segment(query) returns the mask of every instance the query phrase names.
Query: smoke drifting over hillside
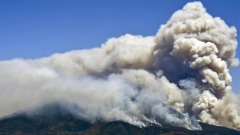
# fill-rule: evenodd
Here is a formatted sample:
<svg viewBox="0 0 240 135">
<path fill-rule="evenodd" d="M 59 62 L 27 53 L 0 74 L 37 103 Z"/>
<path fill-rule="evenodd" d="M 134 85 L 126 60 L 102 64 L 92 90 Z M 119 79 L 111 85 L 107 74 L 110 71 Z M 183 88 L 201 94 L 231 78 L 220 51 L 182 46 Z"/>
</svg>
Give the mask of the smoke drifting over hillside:
<svg viewBox="0 0 240 135">
<path fill-rule="evenodd" d="M 183 9 L 175 12 L 167 23 L 161 26 L 156 35 L 147 37 L 135 36 L 127 34 L 118 38 L 111 38 L 99 48 L 95 48 L 88 50 L 83 50 L 73 51 L 62 54 L 55 54 L 49 57 L 31 60 L 16 59 L 7 61 L 0 61 L 0 74 L 1 78 L 0 85 L 0 118 L 18 111 L 27 110 L 32 110 L 28 113 L 36 113 L 32 107 L 54 101 L 60 101 L 73 113 L 77 116 L 93 122 L 97 120 L 111 121 L 120 120 L 139 126 L 145 126 L 146 123 L 158 123 L 162 121 L 167 124 L 183 127 L 190 129 L 202 129 L 196 119 L 209 124 L 220 125 L 240 130 L 240 99 L 232 93 L 230 84 L 232 80 L 227 67 L 236 66 L 240 63 L 235 56 L 235 52 L 237 45 L 235 28 L 227 26 L 224 21 L 217 17 L 215 18 L 208 14 L 203 6 L 200 2 L 187 3 Z M 181 117 L 171 111 L 173 109 L 183 114 Z"/>
</svg>

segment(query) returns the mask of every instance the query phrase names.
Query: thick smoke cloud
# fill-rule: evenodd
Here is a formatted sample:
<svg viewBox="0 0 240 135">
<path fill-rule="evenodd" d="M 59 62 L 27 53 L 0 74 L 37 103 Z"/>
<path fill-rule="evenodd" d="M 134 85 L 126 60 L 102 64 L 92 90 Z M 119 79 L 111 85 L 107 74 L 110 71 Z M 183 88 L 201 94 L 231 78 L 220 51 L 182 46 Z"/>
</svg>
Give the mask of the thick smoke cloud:
<svg viewBox="0 0 240 135">
<path fill-rule="evenodd" d="M 17 59 L 0 62 L 0 74 L 1 78 L 0 85 L 0 105 L 1 109 L 0 114 L 0 118 L 16 112 L 28 110 L 27 113 L 34 114 L 37 112 L 35 107 L 44 104 L 57 101 L 65 105 L 72 113 L 81 118 L 94 122 L 100 120 L 108 121 L 121 120 L 139 126 L 144 126 L 149 123 L 166 124 L 183 127 L 190 129 L 201 129 L 196 119 L 211 124 L 224 126 L 240 130 L 240 99 L 232 93 L 230 84 L 232 80 L 227 67 L 239 65 L 238 59 L 234 57 L 237 45 L 236 36 L 236 29 L 233 27 L 228 27 L 223 20 L 210 16 L 200 2 L 189 3 L 180 10 L 174 13 L 168 22 L 164 25 L 162 25 L 156 35 L 147 37 L 135 36 L 127 34 L 118 38 L 111 38 L 99 48 L 84 50 L 73 51 L 62 54 L 55 54 L 49 57 L 31 60 Z"/>
</svg>

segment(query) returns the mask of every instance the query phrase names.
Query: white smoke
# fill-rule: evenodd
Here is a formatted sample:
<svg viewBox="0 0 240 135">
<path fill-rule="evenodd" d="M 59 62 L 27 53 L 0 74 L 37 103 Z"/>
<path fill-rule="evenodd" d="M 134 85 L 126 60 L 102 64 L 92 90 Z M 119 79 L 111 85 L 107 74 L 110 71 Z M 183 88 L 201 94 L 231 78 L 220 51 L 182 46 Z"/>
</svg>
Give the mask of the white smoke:
<svg viewBox="0 0 240 135">
<path fill-rule="evenodd" d="M 1 78 L 0 83 L 0 118 L 18 111 L 27 110 L 35 106 L 53 101 L 66 101 L 78 107 L 68 107 L 76 115 L 92 122 L 99 120 L 109 121 L 120 120 L 139 126 L 144 126 L 148 123 L 166 124 L 183 127 L 190 129 L 201 129 L 195 118 L 203 122 L 217 125 L 221 125 L 240 130 L 240 99 L 231 93 L 231 77 L 228 70 L 228 66 L 237 66 L 239 62 L 235 57 L 235 51 L 237 46 L 236 35 L 236 29 L 233 27 L 228 27 L 223 20 L 210 16 L 200 2 L 187 3 L 188 4 L 174 14 L 166 24 L 161 26 L 156 35 L 147 37 L 135 36 L 127 34 L 118 38 L 111 38 L 100 48 L 96 48 L 88 50 L 73 51 L 62 54 L 55 54 L 49 57 L 31 60 L 17 59 L 0 62 L 0 74 Z"/>
</svg>

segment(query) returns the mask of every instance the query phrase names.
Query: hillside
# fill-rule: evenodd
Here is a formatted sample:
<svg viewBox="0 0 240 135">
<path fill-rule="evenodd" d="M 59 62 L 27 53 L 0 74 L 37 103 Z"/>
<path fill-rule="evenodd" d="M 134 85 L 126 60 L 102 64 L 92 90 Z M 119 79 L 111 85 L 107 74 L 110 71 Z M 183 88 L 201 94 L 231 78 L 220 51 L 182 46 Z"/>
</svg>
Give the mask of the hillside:
<svg viewBox="0 0 240 135">
<path fill-rule="evenodd" d="M 138 127 L 124 122 L 119 121 L 107 122 L 109 123 L 101 122 L 96 122 L 94 125 L 84 120 L 79 119 L 70 114 L 58 112 L 53 115 L 48 116 L 44 115 L 36 117 L 29 117 L 24 114 L 20 114 L 0 120 L 0 134 L 26 135 L 35 134 L 40 134 L 38 135 L 46 134 L 69 134 L 73 135 L 77 134 L 84 135 L 214 135 L 240 135 L 240 132 L 230 129 L 223 127 L 216 126 L 200 123 L 203 129 L 202 131 L 192 131 L 182 128 L 165 126 L 161 127 L 157 125 L 151 125 L 147 127 L 143 128 Z"/>
</svg>

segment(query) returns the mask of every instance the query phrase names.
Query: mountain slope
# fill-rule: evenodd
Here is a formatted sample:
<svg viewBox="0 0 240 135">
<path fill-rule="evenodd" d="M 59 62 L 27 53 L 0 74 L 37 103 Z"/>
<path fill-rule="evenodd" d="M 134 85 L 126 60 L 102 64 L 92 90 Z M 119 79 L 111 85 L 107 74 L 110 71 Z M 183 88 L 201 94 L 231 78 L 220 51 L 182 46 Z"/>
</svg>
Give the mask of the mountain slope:
<svg viewBox="0 0 240 135">
<path fill-rule="evenodd" d="M 151 125 L 147 127 L 143 128 L 138 127 L 124 122 L 118 121 L 110 122 L 106 123 L 102 122 L 98 122 L 94 124 L 88 122 L 77 118 L 70 114 L 59 113 L 49 116 L 33 117 L 29 117 L 24 114 L 18 114 L 18 115 L 2 119 L 0 122 L 0 134 L 25 134 L 23 135 L 32 134 L 70 134 L 93 135 L 176 135 L 210 135 L 214 134 L 219 135 L 240 135 L 240 132 L 230 129 L 223 127 L 216 126 L 200 123 L 203 129 L 202 131 L 191 131 L 183 128 L 173 127 L 169 127 L 167 126 L 161 127 L 157 125 Z"/>
</svg>

